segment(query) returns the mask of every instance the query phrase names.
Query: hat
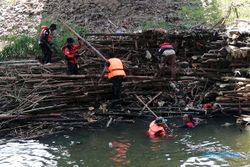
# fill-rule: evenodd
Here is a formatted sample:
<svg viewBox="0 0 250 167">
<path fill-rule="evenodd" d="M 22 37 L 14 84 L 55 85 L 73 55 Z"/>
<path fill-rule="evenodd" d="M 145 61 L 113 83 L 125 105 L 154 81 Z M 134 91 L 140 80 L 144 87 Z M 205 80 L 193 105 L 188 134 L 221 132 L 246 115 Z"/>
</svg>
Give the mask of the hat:
<svg viewBox="0 0 250 167">
<path fill-rule="evenodd" d="M 167 121 L 167 119 L 165 119 L 162 117 L 158 117 L 155 119 L 155 123 L 160 124 L 168 122 Z"/>
<path fill-rule="evenodd" d="M 56 30 L 57 28 L 56 24 L 51 24 L 50 27 L 51 30 Z"/>
<path fill-rule="evenodd" d="M 68 37 L 70 38 L 67 38 L 67 43 L 74 43 L 74 39 L 72 37 Z"/>
<path fill-rule="evenodd" d="M 188 114 L 184 114 L 183 117 L 184 118 L 188 118 L 190 116 Z"/>
</svg>

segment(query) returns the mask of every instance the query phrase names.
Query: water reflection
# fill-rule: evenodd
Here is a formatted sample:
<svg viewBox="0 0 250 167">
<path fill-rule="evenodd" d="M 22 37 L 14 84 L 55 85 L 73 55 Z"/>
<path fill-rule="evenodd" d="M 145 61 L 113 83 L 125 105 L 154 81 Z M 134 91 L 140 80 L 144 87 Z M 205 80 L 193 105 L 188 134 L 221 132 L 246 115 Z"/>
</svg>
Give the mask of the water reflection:
<svg viewBox="0 0 250 167">
<path fill-rule="evenodd" d="M 224 141 L 221 141 L 215 137 L 209 137 L 200 141 L 194 140 L 194 136 L 188 134 L 184 135 L 182 139 L 180 139 L 180 143 L 185 146 L 185 152 L 186 150 L 187 154 L 191 155 L 180 167 L 199 166 L 219 167 L 224 166 L 226 167 L 231 165 L 228 160 L 234 160 L 234 161 L 242 159 L 247 159 L 246 153 L 234 151 L 230 146 L 225 145 Z"/>
<path fill-rule="evenodd" d="M 52 167 L 57 166 L 57 159 L 52 153 L 57 150 L 57 149 L 49 147 L 48 145 L 39 143 L 39 142 L 34 140 L 31 140 L 27 141 L 4 141 L 6 142 L 1 141 L 0 148 L 0 165 L 6 167 L 39 167 L 48 166 Z"/>
<path fill-rule="evenodd" d="M 128 141 L 111 141 L 113 142 L 109 143 L 109 146 L 115 150 L 115 155 L 114 155 L 110 158 L 115 162 L 117 166 L 121 166 L 127 164 L 131 163 L 130 162 L 129 158 L 128 160 L 127 157 L 127 153 L 131 145 Z"/>
</svg>

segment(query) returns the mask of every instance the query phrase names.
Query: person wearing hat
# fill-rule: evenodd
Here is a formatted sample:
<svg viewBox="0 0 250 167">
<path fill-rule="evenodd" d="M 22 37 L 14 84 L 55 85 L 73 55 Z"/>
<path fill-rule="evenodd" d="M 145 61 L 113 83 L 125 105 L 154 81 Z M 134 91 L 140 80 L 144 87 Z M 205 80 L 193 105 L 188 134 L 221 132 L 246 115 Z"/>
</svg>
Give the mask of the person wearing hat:
<svg viewBox="0 0 250 167">
<path fill-rule="evenodd" d="M 43 54 L 42 63 L 44 64 L 51 63 L 51 58 L 53 51 L 52 53 L 52 48 L 54 48 L 54 46 L 51 41 L 52 41 L 53 35 L 52 36 L 53 30 L 54 32 L 57 28 L 56 24 L 51 24 L 49 28 L 48 27 L 43 25 L 42 27 L 41 25 L 41 30 L 42 28 L 39 38 L 39 45 L 41 49 Z"/>
<path fill-rule="evenodd" d="M 77 53 L 78 49 L 82 48 L 81 47 L 81 43 L 79 39 L 78 40 L 78 44 L 74 44 L 74 39 L 72 37 L 68 37 L 70 38 L 67 38 L 67 42 L 62 48 L 62 50 L 66 59 L 67 63 L 67 74 L 70 75 L 77 75 L 78 73 L 77 58 L 80 56 Z"/>
<path fill-rule="evenodd" d="M 161 137 L 166 136 L 167 132 L 167 131 L 169 128 L 166 123 L 167 120 L 162 117 L 157 117 L 155 120 L 150 123 L 149 128 L 147 132 L 148 136 L 151 138 Z"/>
<path fill-rule="evenodd" d="M 176 66 L 175 68 L 176 60 L 176 54 L 174 49 L 173 44 L 165 42 L 164 42 L 160 44 L 160 48 L 158 52 L 159 52 L 159 56 L 160 64 L 159 62 L 160 76 L 163 72 L 163 68 L 164 69 L 166 64 L 170 65 L 171 74 L 171 78 L 174 79 L 175 79 L 176 75 Z"/>
</svg>

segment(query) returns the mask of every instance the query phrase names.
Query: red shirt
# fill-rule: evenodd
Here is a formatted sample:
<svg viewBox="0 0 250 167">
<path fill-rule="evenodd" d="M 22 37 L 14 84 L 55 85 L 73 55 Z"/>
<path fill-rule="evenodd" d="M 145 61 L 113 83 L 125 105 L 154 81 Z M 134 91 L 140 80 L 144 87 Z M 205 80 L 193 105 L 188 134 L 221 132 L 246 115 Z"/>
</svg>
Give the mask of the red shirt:
<svg viewBox="0 0 250 167">
<path fill-rule="evenodd" d="M 160 49 L 170 48 L 173 49 L 173 45 L 170 43 L 165 42 L 160 44 Z"/>
<path fill-rule="evenodd" d="M 78 45 L 73 45 L 69 50 L 69 47 L 67 46 L 63 48 L 63 51 L 65 56 L 68 61 L 74 64 L 77 64 L 76 54 L 77 50 L 81 47 L 78 43 Z"/>
</svg>

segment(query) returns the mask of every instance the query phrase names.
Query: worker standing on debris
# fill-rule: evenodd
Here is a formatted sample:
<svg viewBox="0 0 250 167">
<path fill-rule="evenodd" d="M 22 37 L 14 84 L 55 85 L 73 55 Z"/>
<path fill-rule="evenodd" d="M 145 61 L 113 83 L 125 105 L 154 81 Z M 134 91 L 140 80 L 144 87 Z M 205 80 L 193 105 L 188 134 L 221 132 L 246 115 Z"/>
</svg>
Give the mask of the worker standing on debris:
<svg viewBox="0 0 250 167">
<path fill-rule="evenodd" d="M 167 132 L 167 131 L 169 128 L 166 123 L 167 120 L 162 117 L 157 117 L 155 120 L 150 123 L 149 128 L 147 132 L 148 136 L 151 138 L 162 137 L 166 136 Z"/>
<path fill-rule="evenodd" d="M 81 47 L 81 43 L 79 38 L 78 40 L 78 44 L 74 44 L 74 39 L 72 37 L 68 37 L 70 38 L 67 38 L 67 42 L 62 48 L 62 50 L 65 56 L 67 63 L 67 71 L 68 75 L 76 75 L 78 74 L 78 70 L 77 59 L 79 56 L 77 53 L 78 49 L 82 48 Z"/>
<path fill-rule="evenodd" d="M 108 73 L 108 78 L 112 83 L 112 98 L 113 100 L 120 99 L 121 97 L 121 89 L 123 80 L 126 75 L 122 61 L 118 58 L 109 58 L 106 63 L 106 67 L 104 69 L 102 73 L 101 78 L 104 77 L 105 72 L 107 71 Z M 100 83 L 100 80 L 99 81 Z"/>
<path fill-rule="evenodd" d="M 55 31 L 57 29 L 56 24 L 51 24 L 49 28 L 47 26 L 43 26 L 40 28 L 42 28 L 39 38 L 39 45 L 42 50 L 43 55 L 42 62 L 44 64 L 52 63 L 51 62 L 51 58 L 53 51 L 52 53 L 52 48 L 54 48 L 54 46 L 51 42 L 53 37 L 52 35 L 53 31 Z"/>
<path fill-rule="evenodd" d="M 176 75 L 176 69 L 175 65 L 176 61 L 176 56 L 173 45 L 171 43 L 163 42 L 165 43 L 161 43 L 160 46 L 159 52 L 159 56 L 160 64 L 159 62 L 160 75 L 162 75 L 164 68 L 166 64 L 170 65 L 171 74 L 171 78 L 174 79 L 175 79 Z"/>
</svg>

